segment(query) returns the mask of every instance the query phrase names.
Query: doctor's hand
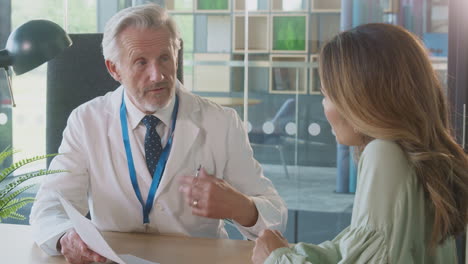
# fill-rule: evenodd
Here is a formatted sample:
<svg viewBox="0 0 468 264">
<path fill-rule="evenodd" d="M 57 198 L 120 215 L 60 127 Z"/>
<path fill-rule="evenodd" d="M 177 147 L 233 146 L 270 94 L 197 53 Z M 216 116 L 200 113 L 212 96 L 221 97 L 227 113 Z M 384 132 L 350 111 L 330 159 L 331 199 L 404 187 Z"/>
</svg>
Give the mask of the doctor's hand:
<svg viewBox="0 0 468 264">
<path fill-rule="evenodd" d="M 205 217 L 217 219 L 232 219 L 243 226 L 248 227 L 255 225 L 258 218 L 258 212 L 255 204 L 251 198 L 238 191 L 225 181 L 207 173 L 202 167 L 198 177 L 190 176 L 181 176 L 179 191 L 183 193 L 188 204 L 192 209 L 192 214 Z"/>
<path fill-rule="evenodd" d="M 90 249 L 88 247 L 82 240 L 73 228 L 72 229 L 66 233 L 60 238 L 59 242 L 61 246 L 61 252 L 64 256 L 68 263 L 73 264 L 88 264 L 94 262 L 99 262 L 103 263 L 108 260 Z"/>
<path fill-rule="evenodd" d="M 259 237 L 256 239 L 252 257 L 252 262 L 255 264 L 263 264 L 270 254 L 275 250 L 279 248 L 285 247 L 289 247 L 288 241 L 285 239 L 279 231 L 266 229 L 260 232 Z"/>
</svg>

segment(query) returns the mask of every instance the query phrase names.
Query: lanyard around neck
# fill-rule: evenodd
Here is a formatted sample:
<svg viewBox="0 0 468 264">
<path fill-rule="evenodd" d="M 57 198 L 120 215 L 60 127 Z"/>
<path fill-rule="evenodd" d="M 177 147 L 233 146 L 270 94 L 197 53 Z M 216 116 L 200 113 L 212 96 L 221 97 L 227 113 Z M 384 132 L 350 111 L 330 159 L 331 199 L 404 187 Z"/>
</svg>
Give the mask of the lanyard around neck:
<svg viewBox="0 0 468 264">
<path fill-rule="evenodd" d="M 178 109 L 178 96 L 175 94 L 175 102 L 172 114 L 172 125 L 166 145 L 163 150 L 158 161 L 146 202 L 143 200 L 138 183 L 130 144 L 127 121 L 126 106 L 124 96 L 122 96 L 122 101 L 120 109 L 120 117 L 122 133 L 127 159 L 129 173 L 133 188 L 138 199 L 142 207 L 144 225 L 149 223 L 149 214 L 152 208 L 156 192 L 166 165 L 172 144 L 173 136 L 175 128 Z"/>
</svg>

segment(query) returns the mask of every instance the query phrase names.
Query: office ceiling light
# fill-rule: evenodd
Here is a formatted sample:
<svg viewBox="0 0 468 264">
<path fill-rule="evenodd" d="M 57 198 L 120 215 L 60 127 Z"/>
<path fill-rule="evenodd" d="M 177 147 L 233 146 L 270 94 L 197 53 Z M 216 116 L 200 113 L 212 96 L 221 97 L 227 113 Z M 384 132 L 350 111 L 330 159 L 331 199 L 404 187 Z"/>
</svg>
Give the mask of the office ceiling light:
<svg viewBox="0 0 468 264">
<path fill-rule="evenodd" d="M 72 45 L 72 41 L 63 29 L 59 25 L 47 20 L 31 20 L 20 26 L 11 33 L 7 41 L 6 48 L 0 51 L 0 68 L 4 68 L 8 75 L 8 80 L 10 92 L 12 99 L 13 106 L 15 105 L 11 89 L 11 76 L 9 73 L 10 66 L 16 74 L 20 75 L 29 71 L 52 59 L 66 48 Z"/>
</svg>

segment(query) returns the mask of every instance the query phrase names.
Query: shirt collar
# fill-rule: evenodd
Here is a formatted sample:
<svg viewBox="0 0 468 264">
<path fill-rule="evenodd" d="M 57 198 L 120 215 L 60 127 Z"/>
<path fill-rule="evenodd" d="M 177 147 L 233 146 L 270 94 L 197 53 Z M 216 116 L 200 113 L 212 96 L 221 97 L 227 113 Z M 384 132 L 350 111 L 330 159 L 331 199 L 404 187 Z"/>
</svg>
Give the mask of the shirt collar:
<svg viewBox="0 0 468 264">
<path fill-rule="evenodd" d="M 127 110 L 127 118 L 130 126 L 132 130 L 136 128 L 140 123 L 145 116 L 146 114 L 140 111 L 133 103 L 129 98 L 127 93 L 124 88 L 124 98 Z M 175 94 L 170 100 L 169 104 L 153 113 L 152 115 L 157 117 L 164 125 L 168 127 L 171 125 L 172 113 L 174 108 L 175 100 Z"/>
</svg>

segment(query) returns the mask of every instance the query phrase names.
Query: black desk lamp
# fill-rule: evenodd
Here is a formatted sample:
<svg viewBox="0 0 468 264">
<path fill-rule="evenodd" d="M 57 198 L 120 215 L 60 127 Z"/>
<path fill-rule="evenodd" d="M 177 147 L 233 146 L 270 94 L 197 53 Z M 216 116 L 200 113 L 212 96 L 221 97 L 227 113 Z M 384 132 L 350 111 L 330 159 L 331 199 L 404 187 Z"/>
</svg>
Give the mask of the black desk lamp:
<svg viewBox="0 0 468 264">
<path fill-rule="evenodd" d="M 8 85 L 12 101 L 12 105 L 15 106 L 11 85 L 11 75 L 8 68 L 12 67 L 16 75 L 20 75 L 31 70 L 52 59 L 66 48 L 72 45 L 72 41 L 63 29 L 59 25 L 47 20 L 32 20 L 20 26 L 10 34 L 6 45 L 6 49 L 0 50 L 0 68 L 4 68 L 8 76 Z"/>
</svg>

